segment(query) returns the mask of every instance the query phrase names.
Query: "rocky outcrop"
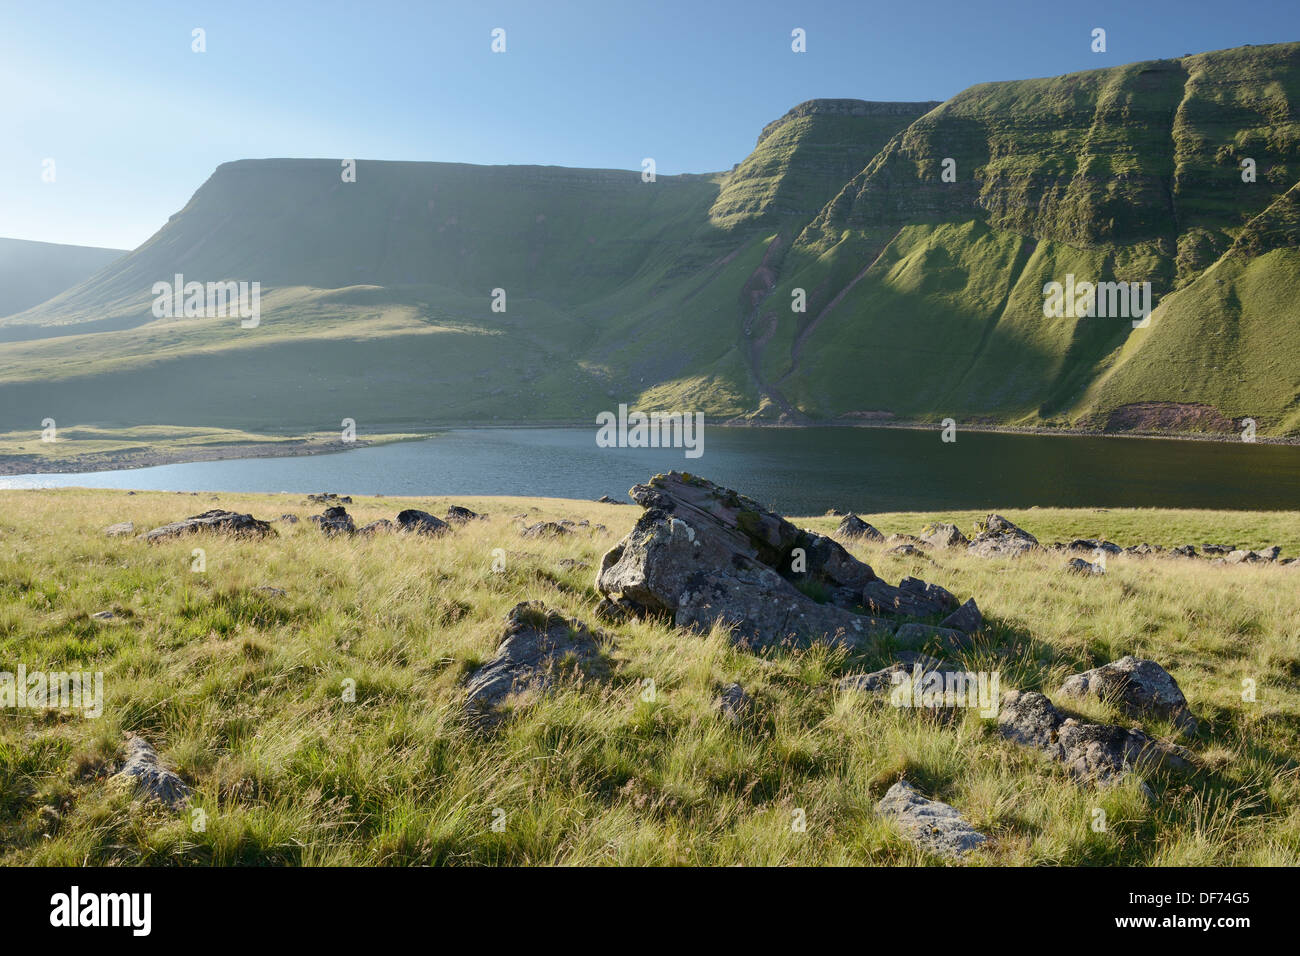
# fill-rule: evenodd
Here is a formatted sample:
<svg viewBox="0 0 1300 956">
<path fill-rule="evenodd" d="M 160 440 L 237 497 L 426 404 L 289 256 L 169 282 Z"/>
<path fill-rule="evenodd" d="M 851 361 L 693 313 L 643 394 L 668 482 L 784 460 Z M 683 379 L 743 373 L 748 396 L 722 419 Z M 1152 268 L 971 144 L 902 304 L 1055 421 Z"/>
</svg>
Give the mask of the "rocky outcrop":
<svg viewBox="0 0 1300 956">
<path fill-rule="evenodd" d="M 1154 661 L 1127 656 L 1118 660 L 1068 678 L 1060 688 L 1059 695 L 1077 698 L 1091 697 L 1112 702 L 1132 718 L 1156 717 L 1170 721 L 1184 733 L 1196 733 L 1197 723 L 1177 682 L 1164 668 Z"/>
<path fill-rule="evenodd" d="M 605 670 L 604 650 L 610 639 L 602 633 L 590 630 L 576 619 L 568 618 L 537 601 L 517 604 L 510 612 L 494 659 L 474 672 L 468 680 L 465 707 L 470 716 L 491 723 L 504 716 L 504 708 L 511 696 L 525 691 L 546 692 L 565 669 L 576 670 L 579 674 L 592 675 Z"/>
<path fill-rule="evenodd" d="M 130 783 L 142 797 L 158 801 L 173 809 L 181 809 L 188 800 L 190 789 L 176 773 L 162 765 L 155 750 L 147 741 L 135 734 L 127 733 L 125 742 L 126 758 L 121 768 L 114 776 Z"/>
<path fill-rule="evenodd" d="M 1005 738 L 1040 751 L 1052 758 L 1062 762 L 1076 779 L 1105 786 L 1115 783 L 1131 772 L 1163 767 L 1173 769 L 1187 768 L 1191 763 L 1191 754 L 1181 747 L 1153 739 L 1138 729 L 1082 722 L 1059 712 L 1046 696 L 1037 692 L 1012 690 L 1003 695 L 998 716 L 998 732 Z"/>
<path fill-rule="evenodd" d="M 916 580 L 897 589 L 879 581 L 874 572 L 831 538 L 798 528 L 744 496 L 699 478 L 673 472 L 631 489 L 631 497 L 646 510 L 632 531 L 603 558 L 596 585 L 607 600 L 638 616 L 662 615 L 678 626 L 706 628 L 719 624 L 731 627 L 738 642 L 753 647 L 821 641 L 858 645 L 874 630 L 893 630 L 891 620 L 855 609 L 869 610 L 866 588 L 871 585 L 876 605 L 896 618 L 912 610 L 923 615 L 957 607 L 949 593 Z M 825 604 L 812 599 L 808 594 L 823 595 Z"/>
<path fill-rule="evenodd" d="M 893 821 L 910 841 L 927 851 L 944 857 L 957 858 L 983 845 L 988 838 L 970 826 L 958 811 L 948 804 L 926 798 L 907 781 L 901 780 L 891 787 L 877 805 L 877 811 L 883 816 Z"/>
<path fill-rule="evenodd" d="M 221 510 L 213 510 L 151 530 L 143 535 L 144 539 L 151 543 L 172 539 L 195 533 L 215 533 L 239 537 L 259 537 L 272 536 L 277 534 L 268 522 L 255 519 L 250 515 Z"/>
<path fill-rule="evenodd" d="M 977 526 L 977 533 L 968 546 L 969 553 L 984 557 L 1018 557 L 1026 553 L 1040 548 L 1037 538 L 998 514 L 991 514 Z"/>
</svg>

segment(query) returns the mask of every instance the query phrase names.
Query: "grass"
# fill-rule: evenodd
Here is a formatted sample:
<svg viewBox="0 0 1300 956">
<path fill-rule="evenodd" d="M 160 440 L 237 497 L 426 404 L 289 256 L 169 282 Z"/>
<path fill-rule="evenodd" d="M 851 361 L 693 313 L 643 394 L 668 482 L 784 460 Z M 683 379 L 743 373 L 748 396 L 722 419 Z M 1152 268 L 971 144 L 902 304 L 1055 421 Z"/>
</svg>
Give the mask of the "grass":
<svg viewBox="0 0 1300 956">
<path fill-rule="evenodd" d="M 914 573 L 978 601 L 991 625 L 965 665 L 1000 672 L 1003 686 L 1054 690 L 1066 675 L 1129 652 L 1158 660 L 1176 676 L 1202 722 L 1195 773 L 1148 778 L 1156 799 L 1145 803 L 1134 784 L 1103 792 L 1077 786 L 1057 767 L 1001 739 L 973 713 L 949 726 L 831 689 L 840 674 L 884 665 L 883 646 L 851 656 L 821 648 L 759 656 L 734 650 L 722 633 L 687 634 L 647 621 L 614 626 L 613 674 L 536 699 L 493 734 L 472 733 L 460 715 L 465 675 L 492 657 L 506 611 L 533 598 L 593 624 L 595 566 L 639 514 L 639 508 L 550 499 L 359 499 L 348 508 L 360 524 L 414 506 L 440 513 L 453 502 L 490 515 L 443 537 L 324 538 L 310 523 L 277 524 L 278 537 L 263 542 L 200 538 L 156 545 L 101 535 L 103 525 L 131 519 L 140 530 L 218 506 L 265 517 L 319 512 L 297 495 L 189 495 L 71 490 L 0 492 L 0 668 L 102 670 L 106 697 L 103 717 L 28 711 L 0 713 L 0 864 L 935 864 L 873 813 L 874 803 L 900 775 L 956 807 L 993 839 L 973 862 L 1015 865 L 1296 864 L 1300 856 L 1300 590 L 1290 569 L 1112 558 L 1104 579 L 1063 576 L 1060 556 L 1031 557 L 1014 564 L 937 552 L 930 561 L 883 555 L 883 546 L 852 546 L 889 581 Z M 1216 541 L 1300 546 L 1300 514 L 1033 510 L 1007 514 L 1045 540 L 1100 533 L 1122 544 Z M 105 777 L 125 730 L 143 733 L 192 785 L 207 828 L 195 833 L 190 816 L 139 803 Z M 719 686 L 736 679 L 755 699 L 753 719 L 735 728 L 712 711 Z M 554 541 L 521 539 L 515 515 L 605 524 Z M 931 518 L 955 518 L 969 531 L 972 514 L 865 516 L 884 531 L 916 531 Z M 191 572 L 192 548 L 206 549 L 206 572 Z M 1241 700 L 1244 678 L 1257 681 L 1257 703 Z M 1090 829 L 1096 807 L 1107 811 L 1107 832 Z M 828 531 L 837 519 L 819 516 L 800 523 Z M 491 572 L 495 548 L 507 552 L 504 573 Z M 791 828 L 795 809 L 805 811 L 806 832 Z M 346 679 L 356 681 L 355 703 L 342 699 Z M 591 567 L 563 568 L 561 559 L 578 558 Z"/>
</svg>

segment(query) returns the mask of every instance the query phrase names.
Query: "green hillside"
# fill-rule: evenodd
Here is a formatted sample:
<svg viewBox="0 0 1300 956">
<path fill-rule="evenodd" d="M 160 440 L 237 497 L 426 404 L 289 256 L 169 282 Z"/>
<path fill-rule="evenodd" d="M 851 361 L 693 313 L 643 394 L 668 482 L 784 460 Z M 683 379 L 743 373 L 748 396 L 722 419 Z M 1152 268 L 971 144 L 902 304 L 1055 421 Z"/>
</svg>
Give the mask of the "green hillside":
<svg viewBox="0 0 1300 956">
<path fill-rule="evenodd" d="M 16 314 L 38 305 L 86 279 L 127 252 L 120 250 L 0 238 L 0 317 Z"/>
<path fill-rule="evenodd" d="M 1300 43 L 1212 52 L 1051 78 L 977 85 L 940 104 L 811 100 L 764 128 L 752 153 L 728 173 L 641 178 L 639 171 L 359 161 L 355 184 L 341 181 L 339 160 L 247 160 L 223 165 L 143 247 L 41 306 L 0 321 L 0 431 L 36 428 L 42 419 L 125 428 L 167 423 L 296 435 L 328 429 L 350 416 L 362 431 L 403 431 L 446 422 L 585 421 L 618 404 L 699 409 L 714 417 L 806 422 L 888 418 L 1131 430 L 1230 431 L 1252 417 L 1261 435 L 1300 434 Z M 245 330 L 235 318 L 153 318 L 151 286 L 181 272 L 188 281 L 260 281 L 262 323 Z M 1155 313 L 1142 329 L 1123 317 L 1044 317 L 1044 285 L 1072 274 L 1080 281 L 1150 282 Z M 493 289 L 505 289 L 506 311 L 493 310 Z M 1243 181 L 1242 160 L 1254 160 L 1254 182 Z"/>
</svg>

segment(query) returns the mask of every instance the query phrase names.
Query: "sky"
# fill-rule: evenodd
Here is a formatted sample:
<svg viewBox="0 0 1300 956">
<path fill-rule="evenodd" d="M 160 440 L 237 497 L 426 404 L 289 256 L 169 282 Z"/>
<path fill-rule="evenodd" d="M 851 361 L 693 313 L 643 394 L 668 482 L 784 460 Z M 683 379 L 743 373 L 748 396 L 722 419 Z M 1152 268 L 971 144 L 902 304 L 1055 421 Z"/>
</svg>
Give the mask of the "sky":
<svg viewBox="0 0 1300 956">
<path fill-rule="evenodd" d="M 855 2 L 732 0 L 645 3 L 536 0 L 518 3 L 234 0 L 199 2 L 0 0 L 0 236 L 128 249 L 147 241 L 223 161 L 268 157 L 385 159 L 637 169 L 652 156 L 660 175 L 727 170 L 746 156 L 763 126 L 806 99 L 943 100 L 976 83 L 1052 75 L 1235 46 L 1300 40 L 1299 0 L 1126 0 L 1061 4 L 1050 0 L 862 0 Z M 1106 53 L 1091 51 L 1093 29 L 1106 29 Z M 505 53 L 492 52 L 492 30 L 505 30 Z M 793 52 L 791 32 L 805 30 L 806 52 Z M 194 52 L 194 29 L 202 29 L 206 52 Z"/>
</svg>

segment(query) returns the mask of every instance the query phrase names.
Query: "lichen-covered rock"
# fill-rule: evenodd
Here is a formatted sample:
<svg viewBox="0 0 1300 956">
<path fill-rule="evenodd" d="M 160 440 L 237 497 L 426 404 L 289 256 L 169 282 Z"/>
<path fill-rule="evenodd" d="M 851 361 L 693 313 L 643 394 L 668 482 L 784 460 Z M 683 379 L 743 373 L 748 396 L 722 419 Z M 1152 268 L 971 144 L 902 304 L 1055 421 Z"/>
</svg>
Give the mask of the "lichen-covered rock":
<svg viewBox="0 0 1300 956">
<path fill-rule="evenodd" d="M 1170 721 L 1185 733 L 1196 733 L 1197 721 L 1190 711 L 1185 696 L 1172 676 L 1155 661 L 1126 656 L 1118 660 L 1068 678 L 1060 688 L 1059 695 L 1078 698 L 1093 697 L 1112 702 L 1127 714 L 1136 719 L 1153 716 Z"/>
<path fill-rule="evenodd" d="M 1192 757 L 1184 748 L 1151 738 L 1138 729 L 1082 722 L 1059 712 L 1047 697 L 1038 692 L 1013 690 L 1003 694 L 998 715 L 999 733 L 1005 738 L 1040 751 L 1064 764 L 1076 779 L 1104 786 L 1117 782 L 1129 773 L 1158 767 L 1175 769 L 1189 767 Z"/>
<path fill-rule="evenodd" d="M 945 523 L 932 523 L 923 528 L 919 537 L 920 542 L 935 548 L 968 547 L 970 543 L 968 538 L 953 524 Z"/>
<path fill-rule="evenodd" d="M 128 732 L 125 745 L 126 755 L 125 762 L 115 776 L 131 783 L 143 797 L 159 801 L 173 809 L 180 809 L 188 800 L 190 789 L 176 773 L 162 765 L 154 748 L 140 736 Z"/>
<path fill-rule="evenodd" d="M 253 518 L 251 514 L 243 514 L 217 509 L 145 532 L 143 537 L 146 541 L 153 543 L 196 533 L 216 533 L 239 537 L 262 537 L 276 535 L 275 531 L 268 522 Z"/>
<path fill-rule="evenodd" d="M 926 798 L 907 781 L 901 780 L 892 786 L 878 804 L 877 809 L 880 814 L 894 821 L 911 842 L 928 851 L 944 857 L 957 858 L 983 845 L 988 838 L 970 826 L 958 811 L 948 804 Z"/>
<path fill-rule="evenodd" d="M 836 537 L 874 541 L 884 540 L 884 535 L 874 527 L 854 514 L 849 514 L 842 519 L 835 532 Z"/>
<path fill-rule="evenodd" d="M 968 553 L 984 557 L 1017 557 L 1041 547 L 1036 537 L 997 514 L 991 514 L 977 526 L 976 534 L 968 546 Z"/>
<path fill-rule="evenodd" d="M 601 632 L 589 630 L 584 624 L 548 608 L 542 602 L 524 602 L 515 606 L 508 614 L 505 630 L 499 642 L 495 658 L 472 674 L 467 682 L 466 709 L 472 716 L 491 722 L 503 716 L 503 707 L 512 695 L 526 691 L 545 692 L 566 669 L 585 675 L 596 675 L 605 669 L 604 650 L 610 639 Z"/>
</svg>

